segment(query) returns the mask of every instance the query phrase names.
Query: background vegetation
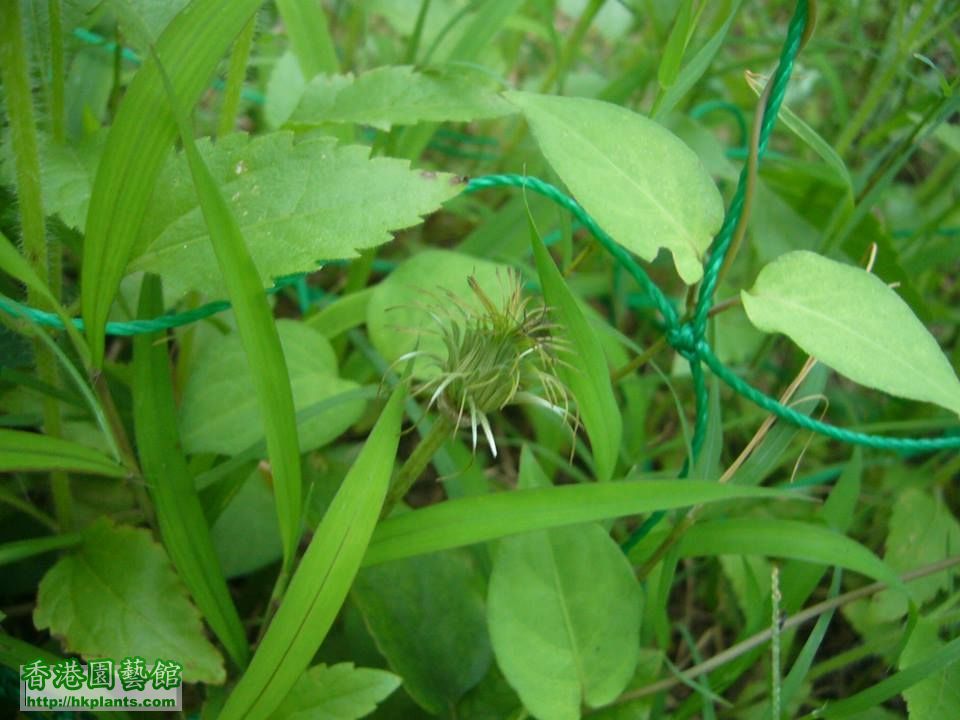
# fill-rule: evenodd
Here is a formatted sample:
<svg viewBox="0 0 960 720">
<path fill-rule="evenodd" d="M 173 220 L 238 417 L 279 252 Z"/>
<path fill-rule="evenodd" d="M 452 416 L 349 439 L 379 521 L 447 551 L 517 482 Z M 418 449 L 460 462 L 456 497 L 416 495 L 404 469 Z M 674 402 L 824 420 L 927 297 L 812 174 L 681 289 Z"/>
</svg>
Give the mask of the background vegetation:
<svg viewBox="0 0 960 720">
<path fill-rule="evenodd" d="M 578 718 L 960 717 L 958 612 L 960 345 L 960 135 L 957 80 L 960 9 L 948 1 L 812 3 L 673 0 L 378 0 L 0 1 L 0 75 L 4 116 L 0 173 L 0 700 L 15 711 L 18 666 L 37 658 L 146 656 L 182 661 L 189 717 Z"/>
</svg>

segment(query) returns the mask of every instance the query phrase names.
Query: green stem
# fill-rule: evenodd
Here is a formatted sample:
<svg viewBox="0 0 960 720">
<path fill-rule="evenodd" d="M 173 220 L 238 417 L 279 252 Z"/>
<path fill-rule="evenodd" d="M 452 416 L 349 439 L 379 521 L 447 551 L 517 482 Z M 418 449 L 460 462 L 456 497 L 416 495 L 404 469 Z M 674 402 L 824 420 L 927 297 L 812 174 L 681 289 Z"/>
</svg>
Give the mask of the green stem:
<svg viewBox="0 0 960 720">
<path fill-rule="evenodd" d="M 244 27 L 236 41 L 230 57 L 227 79 L 218 121 L 216 134 L 219 139 L 234 130 L 243 87 L 246 77 L 246 71 L 256 27 L 257 17 L 255 13 Z"/>
<path fill-rule="evenodd" d="M 20 213 L 23 254 L 43 283 L 49 286 L 51 280 L 40 179 L 40 161 L 30 82 L 25 33 L 18 1 L 3 2 L 0 12 L 0 71 L 6 95 L 6 105 L 15 164 L 17 195 Z M 72 502 L 68 478 L 65 473 L 55 472 L 50 475 L 56 518 L 62 530 L 72 527 Z M 34 344 L 38 378 L 51 386 L 59 386 L 56 360 L 46 346 L 38 341 Z M 43 403 L 44 431 L 51 436 L 59 436 L 61 432 L 60 405 L 54 397 L 46 397 Z M 48 309 L 49 303 L 34 288 L 27 288 L 27 299 L 30 306 Z M 55 13 L 51 7 L 51 20 Z"/>
<path fill-rule="evenodd" d="M 572 31 L 561 56 L 553 66 L 550 72 L 541 85 L 541 92 L 546 92 L 556 83 L 558 91 L 562 94 L 565 80 L 568 70 L 576 58 L 583 40 L 595 18 L 604 4 L 605 0 L 591 0 L 582 13 Z"/>
<path fill-rule="evenodd" d="M 62 12 L 62 5 L 61 0 L 48 0 L 48 7 L 50 31 L 51 99 L 51 128 L 54 141 L 61 144 L 65 141 L 65 69 Z M 55 297 L 59 297 L 59 293 L 55 292 Z"/>
<path fill-rule="evenodd" d="M 405 64 L 415 64 L 416 60 L 416 56 L 419 48 L 426 19 L 431 4 L 431 0 L 421 0 L 420 8 L 417 17 L 415 27 L 408 44 L 404 58 Z"/>
<path fill-rule="evenodd" d="M 399 501 L 404 497 L 427 466 L 436 453 L 450 436 L 455 427 L 454 421 L 445 415 L 438 415 L 432 426 L 394 477 L 392 481 L 383 507 L 382 516 L 386 517 Z"/>
</svg>

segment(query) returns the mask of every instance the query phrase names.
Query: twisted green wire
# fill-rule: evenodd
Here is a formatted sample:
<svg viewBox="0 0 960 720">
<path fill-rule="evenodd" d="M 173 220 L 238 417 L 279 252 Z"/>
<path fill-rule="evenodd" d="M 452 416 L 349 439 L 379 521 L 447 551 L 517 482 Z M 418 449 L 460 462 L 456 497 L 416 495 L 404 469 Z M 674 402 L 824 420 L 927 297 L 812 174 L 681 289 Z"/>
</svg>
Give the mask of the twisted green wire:
<svg viewBox="0 0 960 720">
<path fill-rule="evenodd" d="M 706 364 L 716 376 L 737 393 L 788 423 L 845 443 L 885 450 L 920 452 L 960 448 L 960 436 L 925 438 L 879 436 L 847 430 L 817 420 L 786 406 L 747 383 L 721 362 L 705 339 L 706 326 L 722 267 L 744 208 L 748 170 L 744 167 L 725 220 L 711 246 L 692 320 L 683 321 L 671 301 L 649 277 L 627 250 L 609 236 L 579 203 L 556 187 L 536 178 L 513 174 L 488 175 L 471 180 L 464 191 L 468 193 L 499 187 L 516 187 L 536 192 L 569 211 L 637 283 L 663 318 L 667 339 L 676 350 L 689 360 L 696 404 L 696 421 L 691 455 L 696 459 L 702 446 L 709 414 L 707 390 L 702 365 Z M 789 28 L 764 112 L 758 147 L 758 160 L 766 150 L 806 28 L 808 8 L 807 0 L 798 0 Z M 163 315 L 155 319 L 107 323 L 107 333 L 115 335 L 134 335 L 168 329 L 192 323 L 228 309 L 231 305 L 225 301 L 216 301 L 183 313 Z M 37 310 L 0 295 L 0 308 L 11 315 L 28 319 L 36 324 L 62 329 L 62 323 L 56 315 Z M 301 282 L 302 275 L 279 280 L 268 292 L 277 292 L 284 287 Z M 73 321 L 82 330 L 82 319 Z"/>
</svg>

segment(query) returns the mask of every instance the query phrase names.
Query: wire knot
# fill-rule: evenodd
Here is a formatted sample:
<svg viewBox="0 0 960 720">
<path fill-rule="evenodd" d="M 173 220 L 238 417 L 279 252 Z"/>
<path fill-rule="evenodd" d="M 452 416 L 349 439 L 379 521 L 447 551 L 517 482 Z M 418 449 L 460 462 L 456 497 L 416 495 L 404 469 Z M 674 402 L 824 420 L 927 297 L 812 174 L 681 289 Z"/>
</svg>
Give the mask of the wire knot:
<svg viewBox="0 0 960 720">
<path fill-rule="evenodd" d="M 666 336 L 668 342 L 675 350 L 687 360 L 692 362 L 700 358 L 702 340 L 696 334 L 692 322 L 685 322 L 685 323 L 672 327 L 667 331 Z"/>
</svg>

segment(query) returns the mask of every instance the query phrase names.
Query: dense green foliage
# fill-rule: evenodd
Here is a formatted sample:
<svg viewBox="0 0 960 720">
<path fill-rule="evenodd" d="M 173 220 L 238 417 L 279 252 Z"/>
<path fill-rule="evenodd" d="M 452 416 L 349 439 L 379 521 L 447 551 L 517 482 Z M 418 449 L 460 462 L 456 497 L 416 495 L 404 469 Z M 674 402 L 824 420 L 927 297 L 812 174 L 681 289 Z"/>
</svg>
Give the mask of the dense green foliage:
<svg viewBox="0 0 960 720">
<path fill-rule="evenodd" d="M 16 708 L 18 667 L 38 659 L 156 657 L 182 663 L 185 714 L 199 718 L 565 719 L 846 717 L 921 720 L 960 717 L 960 378 L 960 85 L 960 8 L 942 0 L 791 2 L 599 0 L 0 0 L 0 664 L 0 709 Z"/>
</svg>

